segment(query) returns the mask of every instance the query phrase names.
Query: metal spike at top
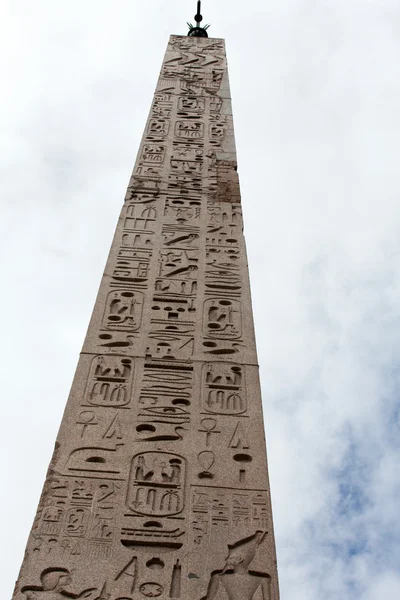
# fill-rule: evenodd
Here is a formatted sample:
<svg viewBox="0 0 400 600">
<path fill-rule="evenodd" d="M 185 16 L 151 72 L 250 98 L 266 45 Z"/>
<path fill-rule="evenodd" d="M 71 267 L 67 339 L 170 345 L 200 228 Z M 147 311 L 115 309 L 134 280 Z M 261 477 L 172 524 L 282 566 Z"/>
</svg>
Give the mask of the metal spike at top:
<svg viewBox="0 0 400 600">
<path fill-rule="evenodd" d="M 195 18 L 197 26 L 200 27 L 200 24 L 203 19 L 202 15 L 201 14 L 201 0 L 198 0 L 197 5 L 197 13 L 194 18 Z"/>
<path fill-rule="evenodd" d="M 208 37 L 207 29 L 209 28 L 209 25 L 202 27 L 200 25 L 203 19 L 201 12 L 201 0 L 198 0 L 197 5 L 197 13 L 194 17 L 197 26 L 193 26 L 191 23 L 187 23 L 189 28 L 188 36 L 195 37 Z"/>
</svg>

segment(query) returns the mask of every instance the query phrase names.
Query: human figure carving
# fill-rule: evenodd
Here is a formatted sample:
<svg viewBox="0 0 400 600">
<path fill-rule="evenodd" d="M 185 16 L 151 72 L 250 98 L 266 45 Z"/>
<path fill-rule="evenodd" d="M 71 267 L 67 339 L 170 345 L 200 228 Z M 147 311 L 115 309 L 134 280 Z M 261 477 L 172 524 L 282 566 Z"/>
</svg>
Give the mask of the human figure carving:
<svg viewBox="0 0 400 600">
<path fill-rule="evenodd" d="M 229 552 L 223 569 L 215 571 L 212 573 L 208 587 L 207 594 L 200 600 L 214 600 L 221 583 L 224 587 L 230 600 L 252 600 L 257 589 L 261 586 L 264 600 L 270 600 L 270 584 L 271 578 L 268 574 L 249 570 L 249 566 L 255 556 L 258 547 L 266 537 L 267 533 L 258 530 L 255 534 L 236 543 L 228 546 Z"/>
<path fill-rule="evenodd" d="M 79 594 L 75 594 L 68 591 L 64 588 L 71 583 L 72 579 L 71 573 L 67 569 L 59 568 L 50 568 L 44 570 L 40 576 L 41 586 L 26 586 L 21 589 L 27 600 L 64 600 L 67 598 L 73 599 L 98 600 L 102 600 L 97 588 L 91 588 L 84 590 Z"/>
</svg>

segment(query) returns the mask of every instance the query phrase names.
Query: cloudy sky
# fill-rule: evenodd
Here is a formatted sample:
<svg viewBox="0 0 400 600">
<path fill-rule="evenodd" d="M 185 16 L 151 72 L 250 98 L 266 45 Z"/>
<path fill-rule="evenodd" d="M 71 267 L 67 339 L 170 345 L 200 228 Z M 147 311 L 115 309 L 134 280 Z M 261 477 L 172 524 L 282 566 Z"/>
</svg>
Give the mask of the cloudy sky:
<svg viewBox="0 0 400 600">
<path fill-rule="evenodd" d="M 400 596 L 400 400 L 400 8 L 397 0 L 204 0 L 204 21 L 213 23 L 209 35 L 226 38 L 227 45 L 264 402 L 282 600 L 397 600 Z M 1 0 L 0 64 L 2 87 L 0 98 L 0 161 L 2 288 L 1 496 L 2 533 L 1 560 L 2 598 L 10 598 L 22 557 L 124 193 L 134 161 L 169 34 L 186 34 L 185 22 L 195 13 L 195 0 L 67 0 Z"/>
</svg>

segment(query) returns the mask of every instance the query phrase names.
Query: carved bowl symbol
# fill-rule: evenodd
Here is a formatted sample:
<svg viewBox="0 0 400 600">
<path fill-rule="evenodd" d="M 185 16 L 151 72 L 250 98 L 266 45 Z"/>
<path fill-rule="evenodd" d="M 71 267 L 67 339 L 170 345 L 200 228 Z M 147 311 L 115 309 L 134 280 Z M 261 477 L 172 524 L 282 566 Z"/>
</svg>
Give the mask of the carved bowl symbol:
<svg viewBox="0 0 400 600">
<path fill-rule="evenodd" d="M 150 597 L 151 598 L 160 596 L 163 592 L 163 588 L 160 584 L 152 582 L 147 582 L 143 584 L 142 584 L 139 589 L 140 593 L 146 597 Z"/>
<path fill-rule="evenodd" d="M 203 451 L 198 454 L 198 460 L 205 473 L 210 474 L 210 471 L 215 461 L 215 456 L 213 452 L 209 451 Z"/>
</svg>

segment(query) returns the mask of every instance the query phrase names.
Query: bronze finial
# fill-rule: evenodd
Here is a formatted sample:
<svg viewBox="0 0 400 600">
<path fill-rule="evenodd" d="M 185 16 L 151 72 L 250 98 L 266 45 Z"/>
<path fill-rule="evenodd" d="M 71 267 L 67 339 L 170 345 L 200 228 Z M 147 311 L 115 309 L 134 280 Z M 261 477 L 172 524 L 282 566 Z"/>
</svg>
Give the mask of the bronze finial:
<svg viewBox="0 0 400 600">
<path fill-rule="evenodd" d="M 203 27 L 200 25 L 203 19 L 201 12 L 201 0 L 198 0 L 197 5 L 197 12 L 194 18 L 196 22 L 196 26 L 194 26 L 190 23 L 188 23 L 189 29 L 188 36 L 195 37 L 208 37 L 207 30 L 209 28 L 209 24 Z"/>
<path fill-rule="evenodd" d="M 201 14 L 201 0 L 198 0 L 197 5 L 197 13 L 194 18 L 198 27 L 200 27 L 200 24 L 203 19 L 203 18 Z"/>
</svg>

